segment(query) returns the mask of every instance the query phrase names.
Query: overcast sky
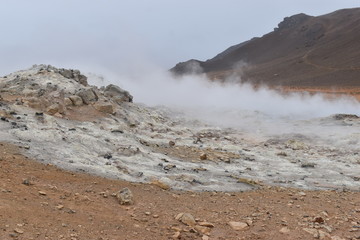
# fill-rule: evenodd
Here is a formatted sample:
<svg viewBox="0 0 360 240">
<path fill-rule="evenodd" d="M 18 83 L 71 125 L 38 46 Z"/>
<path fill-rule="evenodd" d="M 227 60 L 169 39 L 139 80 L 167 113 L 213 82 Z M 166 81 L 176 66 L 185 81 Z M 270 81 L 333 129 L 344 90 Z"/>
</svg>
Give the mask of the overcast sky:
<svg viewBox="0 0 360 240">
<path fill-rule="evenodd" d="M 205 60 L 214 56 L 228 47 L 246 40 L 263 35 L 273 30 L 284 17 L 299 13 L 305 13 L 311 15 L 322 15 L 339 9 L 356 7 L 360 6 L 360 0 L 271 0 L 166 0 L 110 0 L 102 1 L 96 0 L 1 0 L 0 16 L 1 41 L 0 50 L 0 75 L 19 69 L 28 67 L 36 63 L 47 63 L 62 67 L 77 67 L 88 66 L 119 71 L 137 71 L 141 67 L 158 67 L 166 69 L 174 66 L 177 62 L 195 58 L 201 60 Z"/>
</svg>

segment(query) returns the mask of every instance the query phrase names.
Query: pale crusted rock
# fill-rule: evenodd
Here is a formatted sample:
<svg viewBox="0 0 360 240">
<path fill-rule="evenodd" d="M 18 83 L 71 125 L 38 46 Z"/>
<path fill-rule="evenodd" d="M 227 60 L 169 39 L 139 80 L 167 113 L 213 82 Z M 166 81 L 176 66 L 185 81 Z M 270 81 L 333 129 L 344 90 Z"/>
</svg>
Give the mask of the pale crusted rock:
<svg viewBox="0 0 360 240">
<path fill-rule="evenodd" d="M 196 222 L 193 216 L 189 213 L 181 213 L 177 215 L 175 219 L 189 226 L 193 226 L 197 223 Z"/>
<path fill-rule="evenodd" d="M 116 195 L 116 196 L 118 200 L 121 205 L 132 205 L 134 203 L 133 199 L 133 195 L 129 188 L 123 188 L 123 189 L 119 191 Z"/>
<path fill-rule="evenodd" d="M 244 222 L 239 222 L 231 221 L 228 223 L 233 230 L 240 231 L 247 230 L 249 228 L 248 224 Z"/>
<path fill-rule="evenodd" d="M 286 147 L 291 149 L 294 150 L 304 150 L 308 149 L 308 147 L 305 143 L 295 140 L 290 140 L 288 141 L 287 141 L 285 145 Z"/>
</svg>

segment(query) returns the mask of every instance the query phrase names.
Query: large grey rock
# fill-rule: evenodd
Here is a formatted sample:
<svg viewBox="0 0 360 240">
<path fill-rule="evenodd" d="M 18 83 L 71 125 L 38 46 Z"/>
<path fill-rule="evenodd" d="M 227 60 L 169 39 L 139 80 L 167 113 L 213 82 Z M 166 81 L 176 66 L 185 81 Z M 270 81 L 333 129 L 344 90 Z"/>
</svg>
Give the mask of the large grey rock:
<svg viewBox="0 0 360 240">
<path fill-rule="evenodd" d="M 85 104 L 90 104 L 91 102 L 95 102 L 99 99 L 98 98 L 94 92 L 91 88 L 84 88 L 86 89 L 81 89 L 77 94 L 78 96 L 82 98 L 82 99 Z"/>
<path fill-rule="evenodd" d="M 112 84 L 110 84 L 105 88 L 104 93 L 105 96 L 110 97 L 116 102 L 119 104 L 123 102 L 131 102 L 133 101 L 133 97 L 128 91 L 124 90 L 117 86 Z"/>
<path fill-rule="evenodd" d="M 57 69 L 58 73 L 66 78 L 71 79 L 73 79 L 81 84 L 85 86 L 88 86 L 87 77 L 81 74 L 79 70 L 67 69 Z"/>
</svg>

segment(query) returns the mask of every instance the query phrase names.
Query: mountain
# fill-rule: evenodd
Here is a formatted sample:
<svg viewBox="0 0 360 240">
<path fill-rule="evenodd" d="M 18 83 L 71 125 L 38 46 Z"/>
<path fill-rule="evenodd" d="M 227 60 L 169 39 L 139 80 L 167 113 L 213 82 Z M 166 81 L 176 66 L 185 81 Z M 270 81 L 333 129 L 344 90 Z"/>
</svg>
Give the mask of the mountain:
<svg viewBox="0 0 360 240">
<path fill-rule="evenodd" d="M 192 60 L 178 64 L 170 70 L 177 75 L 189 73 L 194 71 L 206 73 L 212 79 L 223 80 L 230 76 L 239 75 L 242 81 L 257 84 L 266 84 L 270 86 L 279 86 L 303 88 L 360 87 L 360 8 L 339 10 L 325 15 L 314 17 L 301 13 L 284 19 L 273 31 L 259 38 L 255 38 L 231 47 L 213 58 L 206 61 Z"/>
</svg>

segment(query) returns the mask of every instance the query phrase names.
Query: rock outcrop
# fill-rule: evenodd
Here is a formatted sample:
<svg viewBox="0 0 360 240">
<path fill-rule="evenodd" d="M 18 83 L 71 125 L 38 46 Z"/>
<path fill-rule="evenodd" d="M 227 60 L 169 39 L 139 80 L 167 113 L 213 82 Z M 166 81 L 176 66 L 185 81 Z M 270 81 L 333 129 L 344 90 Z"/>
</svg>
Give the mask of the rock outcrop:
<svg viewBox="0 0 360 240">
<path fill-rule="evenodd" d="M 56 68 L 50 65 L 35 65 L 30 69 L 25 71 L 21 71 L 5 76 L 1 82 L 1 93 L 18 99 L 19 104 L 33 108 L 39 111 L 46 112 L 51 115 L 60 114 L 65 117 L 68 111 L 76 107 L 86 105 L 93 106 L 95 110 L 105 113 L 114 114 L 115 110 L 112 104 L 120 105 L 124 102 L 132 102 L 133 98 L 128 92 L 114 85 L 110 85 L 104 88 L 99 88 L 95 86 L 89 86 L 86 76 L 82 74 L 79 70 Z"/>
</svg>

